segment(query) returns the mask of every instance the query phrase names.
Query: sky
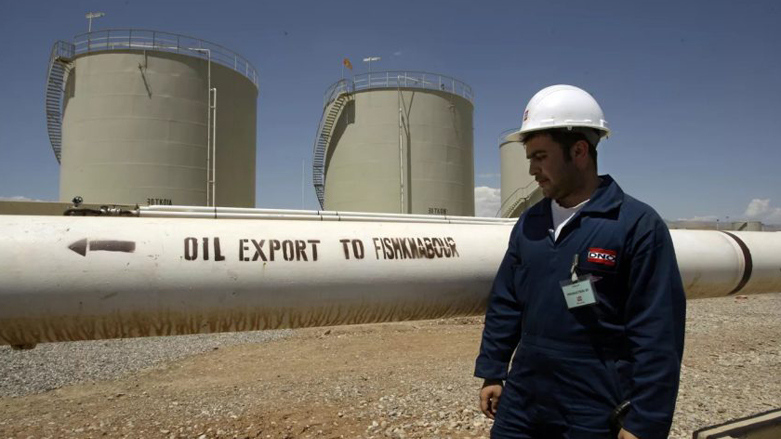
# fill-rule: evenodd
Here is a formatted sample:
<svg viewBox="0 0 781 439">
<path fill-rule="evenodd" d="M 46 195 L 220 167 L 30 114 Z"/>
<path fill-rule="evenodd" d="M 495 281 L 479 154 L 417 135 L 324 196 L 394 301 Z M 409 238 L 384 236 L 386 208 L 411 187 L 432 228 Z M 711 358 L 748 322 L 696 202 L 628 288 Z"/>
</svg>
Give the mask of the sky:
<svg viewBox="0 0 781 439">
<path fill-rule="evenodd" d="M 22 1 L 0 0 L 0 36 L 5 54 L 0 79 L 0 199 L 58 200 L 59 167 L 47 137 L 44 101 L 47 62 L 53 43 L 86 32 L 88 11 L 103 11 L 107 16 L 93 21 L 93 30 L 126 28 L 151 29 L 192 36 L 225 46 L 248 59 L 260 73 L 260 93 L 258 97 L 256 207 L 318 209 L 311 183 L 312 150 L 326 88 L 341 77 L 342 58 L 350 58 L 357 74 L 368 70 L 363 57 L 381 56 L 371 70 L 408 70 L 432 72 L 455 77 L 470 85 L 474 92 L 474 140 L 477 213 L 493 216 L 499 206 L 499 133 L 517 126 L 527 102 L 540 88 L 557 83 L 574 84 L 590 92 L 600 102 L 613 133 L 599 148 L 599 172 L 611 174 L 628 194 L 652 205 L 665 219 L 732 220 L 748 218 L 781 225 L 781 144 L 777 130 L 781 124 L 781 6 L 774 0 L 744 2 L 716 0 L 636 2 L 632 1 L 328 1 Z M 305 167 L 305 199 L 301 200 L 302 160 Z"/>
</svg>

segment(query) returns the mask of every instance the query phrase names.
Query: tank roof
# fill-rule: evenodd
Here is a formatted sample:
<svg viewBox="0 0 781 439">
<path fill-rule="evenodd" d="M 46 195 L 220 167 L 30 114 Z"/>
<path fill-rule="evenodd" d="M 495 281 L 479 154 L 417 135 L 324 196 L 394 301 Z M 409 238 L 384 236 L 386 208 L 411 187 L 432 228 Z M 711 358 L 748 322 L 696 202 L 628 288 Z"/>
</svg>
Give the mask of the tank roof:
<svg viewBox="0 0 781 439">
<path fill-rule="evenodd" d="M 506 138 L 511 134 L 517 133 L 520 129 L 520 127 L 515 127 L 517 128 L 513 128 L 505 130 L 501 132 L 498 138 L 498 143 L 500 147 L 505 143 L 509 142 L 510 141 Z"/>
<path fill-rule="evenodd" d="M 374 89 L 401 88 L 417 88 L 448 92 L 464 98 L 473 103 L 473 93 L 471 87 L 462 81 L 448 76 L 429 72 L 415 71 L 378 71 L 354 75 L 348 79 L 342 79 L 332 84 L 327 90 L 324 97 L 324 107 L 326 107 L 341 94 Z"/>
<path fill-rule="evenodd" d="M 119 50 L 123 51 L 132 50 L 150 50 L 177 53 L 205 59 L 232 69 L 248 78 L 258 88 L 258 78 L 257 71 L 248 60 L 234 52 L 218 44 L 188 36 L 152 30 L 140 29 L 106 29 L 76 35 L 73 39 L 73 56 L 96 52 Z"/>
</svg>

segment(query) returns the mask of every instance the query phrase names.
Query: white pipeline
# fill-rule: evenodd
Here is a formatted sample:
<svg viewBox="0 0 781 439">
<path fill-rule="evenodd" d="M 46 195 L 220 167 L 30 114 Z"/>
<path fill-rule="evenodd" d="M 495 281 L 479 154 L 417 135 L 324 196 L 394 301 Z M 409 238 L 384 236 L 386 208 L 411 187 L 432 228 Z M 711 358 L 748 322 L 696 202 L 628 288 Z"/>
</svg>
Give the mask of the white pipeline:
<svg viewBox="0 0 781 439">
<path fill-rule="evenodd" d="M 0 344 L 25 345 L 39 342 L 304 327 L 436 318 L 440 317 L 482 314 L 490 285 L 506 247 L 512 221 L 483 218 L 415 217 L 378 214 L 195 208 L 158 208 L 142 211 L 143 218 L 91 217 L 0 216 Z M 749 293 L 781 291 L 781 232 L 740 232 L 672 231 L 675 246 L 689 298 L 720 296 L 738 292 Z M 253 219 L 212 219 L 217 216 Z M 159 218 L 170 215 L 190 218 Z M 209 219 L 191 218 L 202 214 Z"/>
</svg>

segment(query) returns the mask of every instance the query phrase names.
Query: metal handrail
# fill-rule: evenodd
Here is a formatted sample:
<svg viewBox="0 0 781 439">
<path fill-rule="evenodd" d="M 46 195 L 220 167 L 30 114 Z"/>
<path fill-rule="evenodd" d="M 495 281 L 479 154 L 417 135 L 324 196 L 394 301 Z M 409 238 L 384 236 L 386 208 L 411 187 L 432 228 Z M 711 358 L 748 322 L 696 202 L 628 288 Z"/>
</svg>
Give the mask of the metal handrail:
<svg viewBox="0 0 781 439">
<path fill-rule="evenodd" d="M 100 51 L 123 50 L 151 50 L 178 53 L 183 53 L 188 55 L 205 59 L 210 58 L 212 62 L 228 67 L 250 79 L 257 88 L 258 84 L 258 76 L 257 71 L 248 60 L 234 52 L 218 44 L 188 36 L 151 30 L 139 29 L 108 29 L 80 34 L 74 37 L 75 55 Z M 209 49 L 209 54 L 204 53 L 202 49 Z"/>
<path fill-rule="evenodd" d="M 504 215 L 506 206 L 510 206 L 509 211 L 513 210 L 518 204 L 524 200 L 526 200 L 533 195 L 535 187 L 528 191 L 530 186 L 531 186 L 537 182 L 533 180 L 526 185 L 526 186 L 518 188 L 505 198 L 497 211 L 496 215 Z M 507 142 L 506 137 L 512 133 L 518 132 L 521 129 L 517 127 L 502 131 L 498 138 L 498 142 L 499 146 Z M 520 195 L 516 196 L 520 191 L 524 191 Z"/>
<path fill-rule="evenodd" d="M 324 107 L 315 137 L 315 142 L 313 148 L 313 185 L 315 188 L 316 194 L 321 207 L 324 207 L 324 195 L 326 150 L 328 145 L 322 145 L 323 150 L 321 159 L 318 158 L 318 152 L 320 148 L 320 141 L 323 134 L 328 113 L 328 106 Z M 347 93 L 345 96 L 349 96 Z"/>
<path fill-rule="evenodd" d="M 323 106 L 326 107 L 342 93 L 350 93 L 363 90 L 387 88 L 417 88 L 435 90 L 448 92 L 463 97 L 473 104 L 474 96 L 471 87 L 459 80 L 451 77 L 434 73 L 418 71 L 380 71 L 355 75 L 351 78 L 339 80 L 330 86 L 325 93 Z"/>
<path fill-rule="evenodd" d="M 63 41 L 57 41 L 53 46 L 47 68 L 46 79 L 45 106 L 47 125 L 47 130 L 52 148 L 58 163 L 61 161 L 62 129 L 62 110 L 64 87 L 69 70 L 67 64 L 73 57 L 75 52 L 75 48 L 73 44 Z"/>
<path fill-rule="evenodd" d="M 525 186 L 518 188 L 509 195 L 501 204 L 497 211 L 496 215 L 503 215 L 505 212 L 505 207 L 509 205 L 513 207 L 513 208 L 517 205 L 519 201 L 525 200 L 532 196 L 535 188 L 533 188 L 527 192 L 530 186 L 531 186 L 537 183 L 534 179 Z M 524 191 L 520 195 L 516 196 L 520 191 Z"/>
<path fill-rule="evenodd" d="M 74 58 L 75 52 L 75 46 L 72 44 L 65 41 L 59 40 L 54 44 L 51 55 L 51 59 L 55 59 L 59 57 L 70 59 Z"/>
</svg>

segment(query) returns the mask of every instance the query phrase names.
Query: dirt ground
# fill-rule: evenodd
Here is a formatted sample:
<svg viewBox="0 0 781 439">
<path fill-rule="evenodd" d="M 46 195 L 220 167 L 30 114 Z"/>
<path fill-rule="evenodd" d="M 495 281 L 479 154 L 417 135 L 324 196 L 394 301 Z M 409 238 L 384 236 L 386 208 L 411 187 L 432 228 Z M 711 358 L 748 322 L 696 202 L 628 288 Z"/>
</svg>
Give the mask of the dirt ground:
<svg viewBox="0 0 781 439">
<path fill-rule="evenodd" d="M 369 436 L 374 429 L 382 436 L 389 418 L 411 418 L 422 413 L 395 413 L 370 419 L 373 409 L 381 411 L 379 399 L 401 395 L 414 395 L 427 403 L 437 420 L 451 417 L 450 407 L 439 407 L 432 383 L 461 382 L 463 378 L 453 376 L 471 368 L 479 346 L 479 318 L 299 330 L 293 337 L 267 343 L 223 348 L 119 380 L 67 387 L 43 394 L 1 400 L 0 432 L 9 437 L 200 437 L 292 438 L 297 437 L 349 438 Z M 470 389 L 461 389 L 469 406 L 476 405 L 476 393 L 480 382 L 472 377 Z M 473 437 L 473 433 L 486 433 L 488 424 L 482 423 L 460 433 L 454 430 L 450 437 Z M 371 429 L 372 420 L 379 425 Z"/>
<path fill-rule="evenodd" d="M 487 438 L 491 423 L 478 411 L 477 396 L 481 381 L 471 376 L 483 325 L 481 317 L 444 320 L 297 330 L 289 337 L 266 342 L 218 348 L 117 379 L 78 384 L 34 395 L 0 398 L 0 439 L 33 437 L 244 438 Z M 673 437 L 691 437 L 691 429 L 781 406 L 781 379 L 778 372 L 781 361 L 781 328 L 779 324 L 781 294 L 747 299 L 723 298 L 690 306 L 686 351 Z"/>
</svg>

